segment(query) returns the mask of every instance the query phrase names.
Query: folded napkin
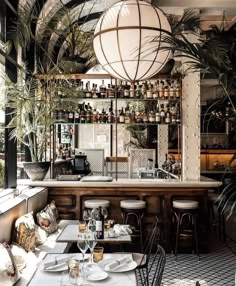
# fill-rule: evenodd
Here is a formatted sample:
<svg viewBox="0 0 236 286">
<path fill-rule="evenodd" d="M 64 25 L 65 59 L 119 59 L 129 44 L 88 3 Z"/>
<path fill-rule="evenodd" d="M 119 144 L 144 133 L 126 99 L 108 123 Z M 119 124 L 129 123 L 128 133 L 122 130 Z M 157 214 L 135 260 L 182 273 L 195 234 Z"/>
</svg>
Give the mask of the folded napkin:
<svg viewBox="0 0 236 286">
<path fill-rule="evenodd" d="M 119 235 L 128 235 L 132 234 L 132 230 L 130 229 L 129 225 L 125 225 L 115 224 L 113 228 L 114 231 Z"/>
<path fill-rule="evenodd" d="M 119 266 L 123 266 L 128 263 L 132 261 L 132 258 L 131 257 L 126 255 L 127 256 L 124 256 L 110 263 L 105 266 L 105 270 L 112 270 Z"/>
<path fill-rule="evenodd" d="M 59 265 L 67 263 L 68 259 L 68 257 L 55 257 L 54 259 L 49 261 L 45 262 L 43 266 L 44 266 L 44 269 L 46 269 L 50 267 L 55 267 Z"/>
</svg>

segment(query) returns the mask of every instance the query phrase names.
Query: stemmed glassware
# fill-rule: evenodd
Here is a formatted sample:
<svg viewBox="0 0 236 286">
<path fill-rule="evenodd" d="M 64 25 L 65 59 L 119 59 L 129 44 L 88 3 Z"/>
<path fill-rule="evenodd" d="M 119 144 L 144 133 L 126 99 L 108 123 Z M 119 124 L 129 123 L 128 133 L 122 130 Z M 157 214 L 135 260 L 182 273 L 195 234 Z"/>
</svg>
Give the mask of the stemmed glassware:
<svg viewBox="0 0 236 286">
<path fill-rule="evenodd" d="M 96 238 L 96 234 L 95 232 L 91 232 L 90 234 L 90 238 L 91 239 L 87 240 L 88 249 L 89 247 L 91 254 L 91 263 L 93 263 L 93 253 L 94 247 L 95 247 L 97 243 Z"/>
<path fill-rule="evenodd" d="M 108 215 L 108 213 L 107 208 L 102 208 L 101 211 L 102 209 L 102 213 L 104 217 L 104 219 L 107 219 Z"/>
<path fill-rule="evenodd" d="M 87 251 L 89 247 L 87 241 L 88 243 L 87 237 L 85 236 L 81 237 L 80 236 L 78 242 L 77 240 L 77 245 L 82 254 L 83 262 L 81 270 L 82 277 L 83 277 L 84 271 L 84 266 L 85 254 Z"/>
</svg>

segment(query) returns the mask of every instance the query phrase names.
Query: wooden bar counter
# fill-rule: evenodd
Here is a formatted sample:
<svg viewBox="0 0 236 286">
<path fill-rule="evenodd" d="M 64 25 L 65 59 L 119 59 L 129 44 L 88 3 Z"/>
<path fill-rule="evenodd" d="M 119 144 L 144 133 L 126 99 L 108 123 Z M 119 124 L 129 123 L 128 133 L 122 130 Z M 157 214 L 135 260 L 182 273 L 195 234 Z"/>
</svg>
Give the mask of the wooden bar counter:
<svg viewBox="0 0 236 286">
<path fill-rule="evenodd" d="M 84 201 L 88 199 L 106 199 L 110 201 L 109 217 L 113 219 L 118 223 L 121 222 L 120 201 L 126 199 L 140 199 L 146 201 L 146 209 L 144 221 L 144 228 L 147 233 L 156 214 L 161 219 L 161 229 L 160 234 L 161 242 L 167 251 L 171 249 L 171 229 L 172 203 L 173 199 L 178 198 L 195 199 L 199 201 L 200 214 L 199 219 L 199 227 L 198 231 L 200 235 L 200 243 L 202 251 L 207 251 L 207 233 L 208 211 L 208 189 L 212 188 L 216 188 L 222 184 L 220 182 L 205 178 L 200 181 L 188 181 L 184 182 L 173 179 L 166 180 L 158 179 L 119 179 L 118 181 L 106 182 L 92 182 L 64 181 L 48 180 L 40 181 L 20 180 L 19 183 L 24 185 L 48 187 L 48 201 L 55 200 L 58 208 L 61 219 L 79 219 L 82 215 Z"/>
</svg>

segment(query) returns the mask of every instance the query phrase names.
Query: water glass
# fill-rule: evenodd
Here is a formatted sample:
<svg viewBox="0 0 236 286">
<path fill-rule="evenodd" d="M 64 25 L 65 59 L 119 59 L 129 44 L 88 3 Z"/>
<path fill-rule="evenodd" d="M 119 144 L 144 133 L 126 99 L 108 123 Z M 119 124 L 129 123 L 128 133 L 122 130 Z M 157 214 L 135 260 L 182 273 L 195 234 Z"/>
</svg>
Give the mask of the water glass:
<svg viewBox="0 0 236 286">
<path fill-rule="evenodd" d="M 86 221 L 82 220 L 79 220 L 78 224 L 79 232 L 83 233 L 86 232 L 87 228 L 87 226 Z"/>
<path fill-rule="evenodd" d="M 102 260 L 103 259 L 103 255 L 104 249 L 103 247 L 95 247 L 93 251 L 93 261 L 97 263 L 98 262 Z"/>
<path fill-rule="evenodd" d="M 93 255 L 94 247 L 95 247 L 97 243 L 96 238 L 96 234 L 95 232 L 91 232 L 90 235 L 90 237 L 88 241 L 87 239 L 88 248 L 90 249 L 91 255 L 91 263 L 93 263 Z"/>
</svg>

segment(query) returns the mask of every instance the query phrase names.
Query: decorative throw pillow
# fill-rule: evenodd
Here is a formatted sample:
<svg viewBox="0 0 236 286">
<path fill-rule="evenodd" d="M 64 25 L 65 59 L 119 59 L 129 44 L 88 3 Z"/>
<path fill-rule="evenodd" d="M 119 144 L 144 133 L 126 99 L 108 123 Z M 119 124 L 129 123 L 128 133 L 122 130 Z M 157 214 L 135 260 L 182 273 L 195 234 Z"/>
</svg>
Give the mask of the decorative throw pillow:
<svg viewBox="0 0 236 286">
<path fill-rule="evenodd" d="M 20 277 L 13 255 L 9 246 L 7 243 L 2 243 L 4 244 L 0 244 L 0 258 L 1 256 L 0 263 L 0 285 L 3 286 L 11 286 L 15 284 L 20 278 Z"/>
<path fill-rule="evenodd" d="M 46 231 L 49 235 L 55 232 L 57 229 L 58 228 L 57 221 L 55 214 L 55 208 L 50 206 L 52 205 L 50 204 L 48 205 L 36 215 L 37 217 L 37 221 L 40 227 Z M 55 207 L 55 202 L 54 205 Z"/>
<path fill-rule="evenodd" d="M 34 251 L 35 249 L 35 224 L 33 216 L 33 213 L 31 212 L 17 219 L 15 225 L 17 231 L 16 242 L 19 245 L 24 248 L 27 252 L 30 251 Z"/>
<path fill-rule="evenodd" d="M 26 267 L 27 259 L 27 252 L 20 246 L 14 243 L 13 242 L 10 246 L 17 268 L 19 271 L 20 272 Z"/>
<path fill-rule="evenodd" d="M 43 244 L 47 239 L 48 234 L 47 233 L 46 231 L 39 226 L 37 225 L 35 225 L 35 229 L 36 241 L 36 246 Z"/>
<path fill-rule="evenodd" d="M 56 205 L 55 206 L 55 201 L 53 201 L 55 200 L 51 201 L 49 205 L 48 205 L 51 209 L 56 219 L 56 221 L 59 217 L 58 211 Z"/>
</svg>

